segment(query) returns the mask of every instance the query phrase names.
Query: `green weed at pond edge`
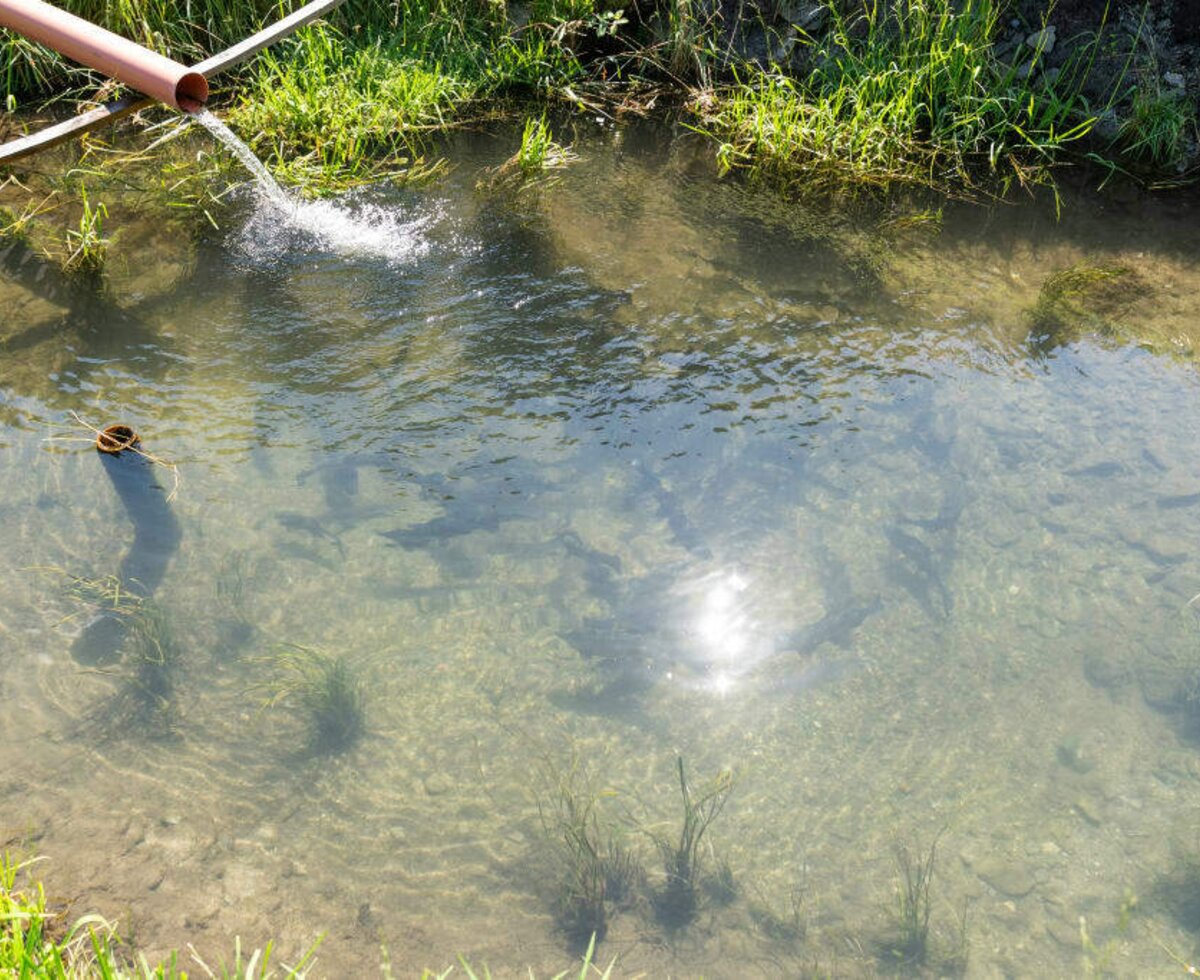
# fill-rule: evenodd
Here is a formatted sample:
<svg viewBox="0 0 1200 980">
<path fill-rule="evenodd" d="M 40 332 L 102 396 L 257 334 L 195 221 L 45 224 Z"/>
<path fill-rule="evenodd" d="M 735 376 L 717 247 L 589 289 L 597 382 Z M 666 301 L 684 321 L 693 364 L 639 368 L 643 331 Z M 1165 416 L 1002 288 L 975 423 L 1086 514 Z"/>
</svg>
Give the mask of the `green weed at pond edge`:
<svg viewBox="0 0 1200 980">
<path fill-rule="evenodd" d="M 1114 142 L 1122 148 L 1125 155 L 1160 169 L 1168 169 L 1178 164 L 1182 158 L 1187 139 L 1196 137 L 1196 109 L 1192 102 L 1178 92 L 1163 92 L 1155 80 L 1151 88 L 1139 88 L 1134 96 L 1129 114 L 1120 127 Z"/>
<path fill-rule="evenodd" d="M 423 159 L 420 134 L 448 126 L 458 106 L 476 94 L 472 83 L 408 56 L 395 43 L 379 41 L 351 46 L 335 29 L 320 25 L 303 30 L 279 51 L 262 54 L 252 81 L 242 92 L 228 119 L 283 180 L 328 191 L 387 171 L 390 177 L 412 180 L 429 176 L 433 172 Z"/>
<path fill-rule="evenodd" d="M 1009 31 L 1000 0 L 912 0 L 852 5 L 814 0 L 801 28 L 742 2 L 715 7 L 695 0 L 659 0 L 626 10 L 604 0 L 537 0 L 526 5 L 468 0 L 403 0 L 387 5 L 351 0 L 325 22 L 303 29 L 221 81 L 211 103 L 281 179 L 311 194 L 329 194 L 366 181 L 422 181 L 443 173 L 442 161 L 426 158 L 428 134 L 512 110 L 511 99 L 535 100 L 537 112 L 565 102 L 589 114 L 616 115 L 687 103 L 694 128 L 712 138 L 716 168 L 776 184 L 790 195 L 853 194 L 915 186 L 963 196 L 1003 194 L 1009 187 L 1051 183 L 1059 162 L 1084 156 L 1107 170 L 1181 181 L 1180 162 L 1197 141 L 1192 101 L 1159 89 L 1154 39 L 1144 17 L 1111 24 L 1108 7 L 1093 32 L 1060 39 L 1051 69 L 1045 40 L 1019 43 L 1015 53 L 997 41 Z M 186 62 L 211 53 L 285 11 L 269 4 L 231 5 L 225 0 L 205 0 L 182 21 L 163 0 L 101 5 L 95 0 L 68 0 L 68 9 Z M 17 42 L 0 53 L 0 75 L 10 101 L 95 89 L 98 79 L 33 45 Z M 91 204 L 81 228 L 57 234 L 56 250 L 80 264 L 102 262 L 105 215 Z M 210 225 L 231 178 L 187 183 L 168 163 L 162 186 L 178 190 L 180 209 L 198 211 Z M 58 191 L 77 205 L 78 184 Z M 763 57 L 747 38 L 760 36 L 768 50 Z M 1047 24 L 1054 8 L 1048 1 L 1040 22 Z M 1126 81 L 1154 77 L 1154 87 Z M 1107 135 L 1092 136 L 1102 118 Z"/>
<path fill-rule="evenodd" d="M 124 947 L 115 925 L 97 914 L 84 915 L 68 925 L 64 912 L 48 905 L 42 883 L 29 877 L 29 869 L 38 859 L 19 861 L 7 853 L 0 854 L 0 976 L 46 980 L 186 980 L 188 973 L 180 964 L 180 955 L 175 951 L 154 967 L 145 958 Z M 318 938 L 295 965 L 272 966 L 273 944 L 245 953 L 237 939 L 233 959 L 209 965 L 189 946 L 191 958 L 207 977 L 223 980 L 270 980 L 277 978 L 303 978 L 314 960 L 322 938 Z"/>
<path fill-rule="evenodd" d="M 747 67 L 736 70 L 733 84 L 702 93 L 693 103 L 699 128 L 719 142 L 718 160 L 722 170 L 742 169 L 752 176 L 820 192 L 914 184 L 952 189 L 971 184 L 981 162 L 1002 181 L 1033 182 L 1063 149 L 1087 135 L 1095 120 L 1081 94 L 1093 42 L 1081 45 L 1069 64 L 1051 79 L 999 61 L 992 47 L 1002 7 L 991 0 L 913 0 L 899 5 L 865 5 L 849 15 L 830 5 L 831 25 L 819 35 L 800 38 L 814 70 L 806 76 L 790 77 L 774 67 Z"/>
<path fill-rule="evenodd" d="M 115 924 L 94 913 L 81 916 L 68 924 L 64 911 L 48 903 L 42 883 L 31 876 L 30 869 L 40 858 L 19 861 L 7 853 L 0 853 L 0 976 L 46 980 L 180 980 L 201 975 L 217 980 L 303 980 L 317 967 L 317 954 L 325 936 L 319 936 L 294 964 L 277 962 L 273 942 L 259 948 L 244 949 L 240 940 L 235 938 L 232 958 L 207 961 L 191 946 L 186 949 L 193 968 L 177 950 L 155 965 L 123 943 Z M 577 967 L 558 972 L 550 980 L 611 979 L 616 965 L 615 956 L 606 967 L 595 961 L 595 939 L 590 941 Z M 459 965 L 468 980 L 488 980 L 492 975 L 486 965 L 477 968 L 460 956 Z M 439 971 L 423 970 L 422 980 L 442 980 L 458 974 L 458 966 Z M 387 951 L 382 947 L 381 975 L 392 977 Z"/>
</svg>

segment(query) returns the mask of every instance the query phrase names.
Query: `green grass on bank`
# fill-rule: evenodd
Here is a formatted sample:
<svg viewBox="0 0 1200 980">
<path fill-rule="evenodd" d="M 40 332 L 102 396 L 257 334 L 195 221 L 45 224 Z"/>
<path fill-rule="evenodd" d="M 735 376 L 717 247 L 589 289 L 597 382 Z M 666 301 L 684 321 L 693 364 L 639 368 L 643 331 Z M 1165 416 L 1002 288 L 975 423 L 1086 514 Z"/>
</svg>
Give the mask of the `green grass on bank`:
<svg viewBox="0 0 1200 980">
<path fill-rule="evenodd" d="M 313 944 L 294 966 L 274 961 L 272 945 L 246 953 L 236 941 L 232 960 L 208 964 L 189 946 L 190 971 L 176 952 L 155 966 L 123 945 L 112 924 L 96 914 L 86 915 L 67 924 L 64 911 L 48 907 L 42 884 L 29 873 L 34 861 L 19 862 L 0 852 L 0 978 L 7 980 L 188 980 L 188 976 L 227 980 L 302 980 L 314 967 L 320 940 Z M 577 967 L 555 974 L 552 980 L 608 980 L 613 974 L 615 959 L 604 969 L 595 959 L 595 941 L 593 937 Z M 469 980 L 489 980 L 491 974 L 485 965 L 477 968 L 460 956 L 456 967 L 422 971 L 422 980 L 444 980 L 461 975 Z M 380 977 L 392 977 L 386 946 L 381 951 Z"/>
<path fill-rule="evenodd" d="M 1091 34 L 1057 38 L 1057 54 L 1035 41 L 1037 21 L 1015 32 L 1025 38 L 1013 48 L 1012 4 L 1004 0 L 816 0 L 804 6 L 805 27 L 785 20 L 785 6 L 707 0 L 468 0 L 349 0 L 325 23 L 303 29 L 215 86 L 215 102 L 236 130 L 283 178 L 322 192 L 381 176 L 422 176 L 431 170 L 423 158 L 424 135 L 487 114 L 508 97 L 591 105 L 615 93 L 654 93 L 660 104 L 690 105 L 695 126 L 712 137 L 718 167 L 807 192 L 914 185 L 955 192 L 987 184 L 990 190 L 1047 179 L 1057 163 L 1089 154 L 1109 167 L 1174 173 L 1196 143 L 1196 108 L 1181 92 L 1163 92 L 1154 40 L 1145 24 L 1105 14 Z M 163 0 L 68 0 L 74 11 L 186 62 L 214 52 L 300 4 L 298 0 L 234 4 L 227 0 L 193 0 L 183 10 Z M 0 48 L 0 80 L 5 94 L 23 105 L 90 79 L 19 39 Z M 1106 116 L 1110 135 L 1100 141 L 1092 130 Z M 1043 18 L 1053 18 L 1054 0 L 1047 0 Z"/>
<path fill-rule="evenodd" d="M 355 19 L 353 3 L 348 4 L 340 20 L 354 27 L 342 29 L 323 24 L 307 28 L 260 56 L 237 92 L 229 122 L 285 178 L 317 187 L 336 185 L 367 177 L 383 169 L 411 167 L 422 158 L 422 137 L 482 113 L 485 101 L 497 96 L 518 94 L 525 97 L 562 89 L 585 74 L 573 46 L 580 16 L 593 0 L 539 0 L 527 12 L 532 19 L 519 26 L 509 20 L 503 3 L 474 3 L 472 0 L 411 0 L 375 10 L 375 15 Z M 390 18 L 379 19 L 379 9 L 390 11 Z"/>
<path fill-rule="evenodd" d="M 238 94 L 228 121 L 283 179 L 296 183 L 314 183 L 319 187 L 332 187 L 382 168 L 411 168 L 421 157 L 419 138 L 424 132 L 444 127 L 454 117 L 457 106 L 474 95 L 475 86 L 469 82 L 376 42 L 352 47 L 332 28 L 320 26 L 307 29 L 284 49 L 262 55 L 250 84 Z"/>
<path fill-rule="evenodd" d="M 68 924 L 65 911 L 48 908 L 42 884 L 29 875 L 33 861 L 17 862 L 6 854 L 0 854 L 0 977 L 16 980 L 187 980 L 189 973 L 175 953 L 156 966 L 125 948 L 112 924 L 97 914 L 85 915 Z M 232 961 L 209 965 L 192 950 L 191 958 L 196 966 L 191 975 L 230 980 L 267 980 L 271 978 L 303 978 L 315 955 L 319 940 L 295 966 L 273 964 L 271 944 L 245 955 L 238 942 Z"/>
<path fill-rule="evenodd" d="M 1002 8 L 992 0 L 907 0 L 895 6 L 867 5 L 846 16 L 833 8 L 829 25 L 819 38 L 802 38 L 813 71 L 805 77 L 789 77 L 777 71 L 751 68 L 734 82 L 696 101 L 703 127 L 719 141 L 718 159 L 723 169 L 743 168 L 753 175 L 822 189 L 918 183 L 955 190 L 983 169 L 1006 179 L 1027 179 L 1090 131 L 1096 117 L 1081 94 L 1091 47 L 1081 45 L 1067 65 L 1051 75 L 1023 70 L 1042 55 L 1034 48 L 1014 64 L 1000 63 L 992 49 Z"/>
</svg>

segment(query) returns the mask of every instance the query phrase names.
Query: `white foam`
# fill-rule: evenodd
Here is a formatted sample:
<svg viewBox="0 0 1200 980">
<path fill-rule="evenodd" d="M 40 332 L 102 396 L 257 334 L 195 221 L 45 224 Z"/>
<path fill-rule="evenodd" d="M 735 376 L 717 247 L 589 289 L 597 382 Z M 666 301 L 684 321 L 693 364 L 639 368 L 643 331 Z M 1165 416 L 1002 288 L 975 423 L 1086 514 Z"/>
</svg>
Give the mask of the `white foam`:
<svg viewBox="0 0 1200 980">
<path fill-rule="evenodd" d="M 277 183 L 262 163 L 230 129 L 209 111 L 202 109 L 193 117 L 245 165 L 254 178 L 253 189 L 259 205 L 242 231 L 239 242 L 243 250 L 254 258 L 269 258 L 301 246 L 322 248 L 342 255 L 380 258 L 392 263 L 404 263 L 425 253 L 429 248 L 423 233 L 431 222 L 431 217 L 403 217 L 393 209 L 350 199 L 306 201 L 294 197 Z"/>
</svg>

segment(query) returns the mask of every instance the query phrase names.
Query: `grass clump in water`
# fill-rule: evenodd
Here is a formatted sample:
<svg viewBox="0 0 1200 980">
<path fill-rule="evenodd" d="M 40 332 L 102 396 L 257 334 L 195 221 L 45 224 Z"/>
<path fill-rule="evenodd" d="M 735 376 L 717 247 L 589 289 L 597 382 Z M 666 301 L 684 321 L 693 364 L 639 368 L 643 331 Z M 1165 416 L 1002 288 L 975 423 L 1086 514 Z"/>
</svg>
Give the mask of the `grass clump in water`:
<svg viewBox="0 0 1200 980">
<path fill-rule="evenodd" d="M 895 910 L 897 934 L 891 953 L 907 963 L 924 964 L 929 951 L 929 933 L 932 908 L 930 894 L 936 859 L 937 838 L 926 852 L 917 851 L 915 855 L 906 843 L 896 843 L 894 850 L 894 859 L 900 876 Z"/>
<path fill-rule="evenodd" d="M 128 692 L 136 706 L 135 717 L 149 730 L 164 736 L 175 734 L 176 725 L 175 687 L 174 678 L 179 661 L 179 649 L 167 618 L 159 606 L 148 600 L 142 600 L 135 613 L 129 616 L 126 650 L 122 660 L 122 667 L 126 674 Z"/>
<path fill-rule="evenodd" d="M 276 673 L 263 706 L 269 708 L 285 706 L 302 715 L 308 728 L 310 750 L 318 754 L 340 753 L 351 748 L 365 733 L 366 700 L 364 683 L 347 659 L 295 644 L 282 644 L 270 660 Z"/>
<path fill-rule="evenodd" d="M 103 235 L 103 226 L 109 212 L 103 202 L 91 203 L 85 186 L 80 186 L 81 212 L 77 227 L 66 232 L 66 243 L 69 250 L 63 262 L 64 271 L 86 275 L 98 275 L 103 268 L 109 242 Z"/>
<path fill-rule="evenodd" d="M 1147 287 L 1132 269 L 1118 264 L 1082 262 L 1068 267 L 1049 276 L 1040 289 L 1038 299 L 1029 315 L 1030 327 L 1029 344 L 1037 353 L 1044 353 L 1074 341 L 1086 333 L 1109 337 L 1121 336 L 1126 332 L 1119 321 L 1132 305 L 1146 294 Z"/>
<path fill-rule="evenodd" d="M 882 944 L 882 953 L 885 961 L 911 967 L 935 967 L 938 975 L 961 975 L 965 971 L 968 953 L 967 930 L 967 915 L 965 907 L 959 918 L 957 940 L 952 949 L 937 949 L 931 931 L 932 893 L 938 845 L 945 828 L 936 834 L 928 849 L 905 842 L 897 842 L 892 851 L 898 875 L 892 937 Z"/>
<path fill-rule="evenodd" d="M 103 711 L 105 728 L 118 721 L 122 726 L 132 724 L 151 736 L 170 737 L 177 733 L 178 711 L 175 695 L 175 680 L 181 660 L 181 652 L 168 616 L 156 602 L 131 590 L 115 574 L 99 578 L 67 576 L 65 586 L 68 596 L 80 604 L 93 620 L 84 630 L 99 627 L 103 632 L 97 643 L 102 649 L 119 655 L 119 661 L 86 659 L 96 673 L 114 677 L 122 682 L 111 705 Z"/>
<path fill-rule="evenodd" d="M 736 778 L 730 770 L 722 771 L 709 783 L 697 791 L 692 788 L 687 779 L 683 757 L 678 757 L 676 766 L 682 807 L 682 823 L 677 837 L 659 837 L 658 844 L 664 860 L 666 876 L 665 886 L 656 899 L 655 905 L 659 918 L 668 928 L 675 929 L 688 924 L 696 915 L 704 854 L 702 846 L 707 831 L 723 810 L 736 784 Z"/>
<path fill-rule="evenodd" d="M 603 797 L 613 795 L 612 791 L 596 791 L 574 755 L 565 772 L 549 762 L 545 763 L 543 777 L 548 789 L 537 802 L 542 825 L 554 849 L 560 883 L 555 900 L 560 926 L 572 945 L 582 948 L 584 944 L 601 942 L 607 934 L 611 912 L 632 902 L 644 875 L 636 856 L 621 843 L 613 825 L 601 819 L 600 802 Z"/>
<path fill-rule="evenodd" d="M 0 242 L 8 241 L 23 244 L 56 265 L 65 273 L 85 283 L 99 285 L 106 263 L 111 238 L 104 233 L 109 216 L 108 205 L 88 194 L 88 186 L 77 178 L 77 171 L 72 171 L 63 179 L 54 180 L 49 193 L 39 199 L 29 198 L 22 202 L 20 215 L 0 207 Z M 75 217 L 65 225 L 52 220 L 49 216 L 66 207 Z"/>
<path fill-rule="evenodd" d="M 527 119 L 523 130 L 520 147 L 511 161 L 522 174 L 535 175 L 550 170 L 562 168 L 576 158 L 572 151 L 556 142 L 544 115 L 538 118 Z"/>
<path fill-rule="evenodd" d="M 529 117 L 525 122 L 519 148 L 515 154 L 494 170 L 488 184 L 494 187 L 520 187 L 539 180 L 551 172 L 565 167 L 577 159 L 571 149 L 556 142 L 546 117 Z"/>
<path fill-rule="evenodd" d="M 247 551 L 235 551 L 228 555 L 218 569 L 215 587 L 215 609 L 222 614 L 216 621 L 220 645 L 227 654 L 233 654 L 250 644 L 255 636 L 255 628 L 249 616 L 246 584 L 253 571 L 252 560 Z"/>
</svg>

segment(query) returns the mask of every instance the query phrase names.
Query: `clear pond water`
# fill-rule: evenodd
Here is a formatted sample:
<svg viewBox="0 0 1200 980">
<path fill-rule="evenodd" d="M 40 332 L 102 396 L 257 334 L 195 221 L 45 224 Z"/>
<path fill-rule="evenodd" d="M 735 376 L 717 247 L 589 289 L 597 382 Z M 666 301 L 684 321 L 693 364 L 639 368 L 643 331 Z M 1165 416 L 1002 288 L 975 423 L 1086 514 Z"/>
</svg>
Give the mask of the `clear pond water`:
<svg viewBox="0 0 1200 980">
<path fill-rule="evenodd" d="M 599 955 L 622 975 L 725 977 L 921 973 L 895 956 L 898 844 L 921 853 L 937 840 L 928 971 L 952 972 L 964 908 L 968 976 L 1175 975 L 1196 954 L 1200 884 L 1200 731 L 1193 693 L 1200 674 L 1200 460 L 1196 455 L 1200 232 L 1189 200 L 1071 199 L 1060 222 L 1048 202 L 983 210 L 948 205 L 942 223 L 855 223 L 715 180 L 704 145 L 656 126 L 580 133 L 577 165 L 531 189 L 489 188 L 487 171 L 515 148 L 516 134 L 463 138 L 449 149 L 452 173 L 427 190 L 364 189 L 329 208 L 367 215 L 373 246 L 364 250 L 290 225 L 246 197 L 199 239 L 129 218 L 110 253 L 107 291 L 67 281 L 14 245 L 0 265 L 0 499 L 4 576 L 0 615 L 0 846 L 49 858 L 39 867 L 52 892 L 117 920 L 149 955 L 191 943 L 209 960 L 272 939 L 293 960 L 323 932 L 318 975 L 376 975 L 385 949 L 397 976 L 450 967 L 459 953 L 503 976 L 563 969 L 574 955 L 560 927 L 562 857 L 544 819 L 573 768 L 646 877 L 613 912 Z M 126 648 L 105 659 L 80 655 L 97 604 L 78 587 L 127 570 L 140 497 L 122 499 L 72 411 L 91 423 L 129 422 L 181 477 L 169 510 L 179 542 L 142 527 L 144 548 L 165 544 L 152 602 L 173 643 L 169 669 L 150 695 Z M 366 682 L 366 735 L 343 753 L 314 752 L 299 704 L 264 708 L 280 643 L 341 655 Z M 730 769 L 737 787 L 704 839 L 698 910 L 686 924 L 663 921 L 661 839 L 678 831 L 678 757 L 697 786 Z"/>
</svg>

